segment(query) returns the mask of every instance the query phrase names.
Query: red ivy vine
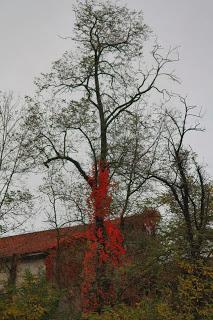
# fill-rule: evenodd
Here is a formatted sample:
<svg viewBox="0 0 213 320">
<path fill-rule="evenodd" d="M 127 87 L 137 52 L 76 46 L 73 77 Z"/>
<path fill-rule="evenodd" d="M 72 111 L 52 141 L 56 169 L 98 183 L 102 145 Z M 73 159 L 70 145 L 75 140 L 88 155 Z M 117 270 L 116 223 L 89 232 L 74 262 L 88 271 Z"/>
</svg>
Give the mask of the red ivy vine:
<svg viewBox="0 0 213 320">
<path fill-rule="evenodd" d="M 97 268 L 103 268 L 107 265 L 108 269 L 120 266 L 121 258 L 125 253 L 123 246 L 123 237 L 117 225 L 109 220 L 110 212 L 110 207 L 112 199 L 111 189 L 109 178 L 109 165 L 99 162 L 98 166 L 98 170 L 97 174 L 93 169 L 93 175 L 89 179 L 89 183 L 91 187 L 91 193 L 88 199 L 88 206 L 92 213 L 90 217 L 90 224 L 86 234 L 89 245 L 84 257 L 83 270 L 84 279 L 82 287 L 82 293 L 83 309 L 85 312 L 93 310 L 99 310 L 101 301 L 104 301 L 107 305 L 113 298 L 114 291 L 112 283 L 110 283 L 105 287 L 97 283 Z"/>
<path fill-rule="evenodd" d="M 121 264 L 121 257 L 125 254 L 125 250 L 123 246 L 123 237 L 117 225 L 109 220 L 110 212 L 110 207 L 112 200 L 111 187 L 109 179 L 109 165 L 99 162 L 98 165 L 97 171 L 93 170 L 92 176 L 88 177 L 88 182 L 91 188 L 91 192 L 87 202 L 89 211 L 90 222 L 86 231 L 75 233 L 72 238 L 70 245 L 74 245 L 74 240 L 85 238 L 87 242 L 87 249 L 86 249 L 83 261 L 83 281 L 81 290 L 82 294 L 82 304 L 84 312 L 96 311 L 100 309 L 102 300 L 106 304 L 110 303 L 113 299 L 114 292 L 112 284 L 108 278 L 108 285 L 106 286 L 101 285 L 97 280 L 97 276 L 98 270 L 110 271 Z M 53 276 L 54 260 L 56 256 L 55 250 L 46 258 L 46 264 L 47 276 L 52 279 Z M 61 244 L 66 246 L 65 242 Z"/>
</svg>

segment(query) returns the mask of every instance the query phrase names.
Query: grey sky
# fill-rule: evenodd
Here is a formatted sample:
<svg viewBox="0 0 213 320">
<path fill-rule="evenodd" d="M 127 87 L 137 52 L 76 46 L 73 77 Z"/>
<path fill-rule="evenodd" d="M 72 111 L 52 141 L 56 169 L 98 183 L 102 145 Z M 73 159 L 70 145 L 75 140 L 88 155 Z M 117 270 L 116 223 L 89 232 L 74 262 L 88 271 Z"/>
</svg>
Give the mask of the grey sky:
<svg viewBox="0 0 213 320">
<path fill-rule="evenodd" d="M 213 0 L 154 0 L 129 0 L 125 2 L 130 7 L 143 10 L 145 20 L 157 35 L 160 43 L 164 46 L 180 46 L 180 61 L 176 66 L 176 74 L 183 80 L 178 92 L 190 96 L 190 102 L 203 106 L 205 113 L 203 124 L 208 132 L 201 134 L 196 134 L 190 142 L 203 160 L 209 164 L 209 171 L 213 176 L 213 154 L 211 140 L 213 136 L 213 129 L 211 125 L 213 118 L 212 102 L 213 98 L 212 82 L 213 66 L 213 21 L 212 17 L 213 5 Z M 48 71 L 51 61 L 59 58 L 64 51 L 70 48 L 70 41 L 60 39 L 57 35 L 66 36 L 70 35 L 72 30 L 73 18 L 72 8 L 73 0 L 0 0 L 0 90 L 13 90 L 20 95 L 33 93 L 33 78 L 41 72 Z"/>
</svg>

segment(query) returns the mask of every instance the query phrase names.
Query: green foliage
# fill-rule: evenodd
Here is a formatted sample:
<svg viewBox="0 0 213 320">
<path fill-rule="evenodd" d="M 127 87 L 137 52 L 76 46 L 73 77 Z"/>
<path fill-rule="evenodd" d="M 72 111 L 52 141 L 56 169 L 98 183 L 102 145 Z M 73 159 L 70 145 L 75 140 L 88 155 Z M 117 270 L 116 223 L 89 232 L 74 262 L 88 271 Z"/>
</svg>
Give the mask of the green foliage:
<svg viewBox="0 0 213 320">
<path fill-rule="evenodd" d="M 101 319 L 106 320 L 137 320 L 135 319 L 145 320 L 149 319 L 151 320 L 160 319 L 156 317 L 155 310 L 153 311 L 152 305 L 148 303 L 142 302 L 135 305 L 137 306 L 132 307 L 124 305 L 125 304 L 118 305 L 112 308 L 108 308 L 104 310 L 103 314 L 99 315 L 94 313 L 84 317 L 84 319 L 91 320 L 97 320 Z"/>
<path fill-rule="evenodd" d="M 180 261 L 171 261 L 159 270 L 159 274 L 154 280 L 151 268 L 149 268 L 150 278 L 146 272 L 142 273 L 139 266 L 131 264 L 127 267 L 123 268 L 128 274 L 126 281 L 127 291 L 127 295 L 130 299 L 125 303 L 121 300 L 117 300 L 115 306 L 105 308 L 101 314 L 93 313 L 88 315 L 84 315 L 83 319 L 92 320 L 97 320 L 101 319 L 106 320 L 155 320 L 213 320 L 213 303 L 212 294 L 213 274 L 212 267 L 200 261 L 193 263 L 186 260 Z M 146 282 L 148 278 L 152 284 L 157 286 L 151 290 L 147 291 L 148 286 Z M 122 286 L 124 279 L 121 275 L 120 289 L 125 289 Z M 133 290 L 132 281 L 135 287 L 133 292 Z M 135 278 L 139 282 L 136 284 Z M 143 283 L 146 287 L 143 289 Z"/>
<path fill-rule="evenodd" d="M 178 278 L 177 295 L 177 309 L 181 309 L 181 311 L 187 314 L 191 314 L 195 316 L 195 319 L 213 319 L 213 299 L 212 295 L 213 289 L 213 272 L 212 267 L 204 264 L 203 262 L 199 261 L 193 264 L 186 261 L 182 261 L 179 263 L 180 269 L 180 274 Z"/>
<path fill-rule="evenodd" d="M 190 320 L 195 319 L 188 314 L 177 314 L 168 304 L 160 302 L 155 302 L 148 300 L 144 300 L 132 307 L 124 305 L 118 305 L 113 308 L 109 308 L 104 311 L 102 315 L 94 314 L 96 313 L 84 317 L 84 319 L 91 320 L 149 320 L 186 320 L 186 319 Z"/>
<path fill-rule="evenodd" d="M 0 301 L 0 319 L 5 320 L 44 320 L 55 319 L 51 317 L 55 314 L 59 303 L 60 296 L 59 291 L 46 282 L 45 276 L 41 273 L 36 277 L 29 272 L 26 272 L 24 279 L 20 287 L 16 288 L 7 288 Z"/>
</svg>

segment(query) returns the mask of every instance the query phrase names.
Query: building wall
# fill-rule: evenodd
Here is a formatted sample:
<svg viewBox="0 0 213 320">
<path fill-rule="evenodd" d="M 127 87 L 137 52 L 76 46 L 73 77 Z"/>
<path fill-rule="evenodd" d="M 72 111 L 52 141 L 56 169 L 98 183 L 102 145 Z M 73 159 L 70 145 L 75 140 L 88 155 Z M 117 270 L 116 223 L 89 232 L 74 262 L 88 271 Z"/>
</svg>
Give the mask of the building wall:
<svg viewBox="0 0 213 320">
<path fill-rule="evenodd" d="M 9 276 L 9 270 L 7 270 L 6 266 L 2 264 L 1 263 L 0 270 L 0 290 L 1 292 L 4 287 L 5 283 L 7 283 Z"/>
<path fill-rule="evenodd" d="M 38 274 L 40 270 L 45 270 L 45 267 L 44 258 L 32 258 L 34 259 L 30 259 L 24 260 L 18 263 L 17 267 L 17 271 L 16 284 L 19 285 L 23 280 L 24 275 L 27 270 L 31 272 L 34 275 Z"/>
<path fill-rule="evenodd" d="M 45 261 L 44 257 L 36 256 L 38 257 L 28 257 L 24 259 L 20 260 L 20 258 L 17 262 L 16 271 L 16 285 L 20 285 L 23 280 L 24 275 L 27 270 L 31 272 L 34 275 L 38 274 L 40 270 L 46 271 L 45 270 Z M 0 265 L 0 290 L 2 290 L 4 286 L 8 281 L 10 276 L 10 272 L 9 270 L 11 267 L 11 261 L 2 261 Z"/>
</svg>

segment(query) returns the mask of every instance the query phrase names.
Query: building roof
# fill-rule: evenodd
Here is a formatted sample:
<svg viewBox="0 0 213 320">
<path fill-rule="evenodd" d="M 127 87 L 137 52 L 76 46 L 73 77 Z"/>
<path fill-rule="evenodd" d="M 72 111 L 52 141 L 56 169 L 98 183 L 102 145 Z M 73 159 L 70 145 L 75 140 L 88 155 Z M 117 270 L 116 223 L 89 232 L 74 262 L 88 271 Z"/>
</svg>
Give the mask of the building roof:
<svg viewBox="0 0 213 320">
<path fill-rule="evenodd" d="M 29 254 L 47 252 L 56 245 L 57 241 L 57 232 L 55 228 L 51 230 L 47 230 L 35 232 L 6 237 L 0 238 L 0 257 L 9 257 L 15 254 L 18 255 L 25 255 Z M 79 230 L 79 226 L 70 227 L 60 228 L 60 238 L 69 238 L 73 235 L 76 230 Z"/>
<path fill-rule="evenodd" d="M 26 255 L 38 253 L 46 253 L 57 245 L 57 229 L 50 229 L 52 230 L 47 230 L 30 233 L 23 234 L 12 236 L 0 238 L 0 258 L 5 257 L 10 257 L 14 255 Z M 132 225 L 134 232 L 144 230 L 149 234 L 151 229 L 155 228 L 157 222 L 159 218 L 159 213 L 155 210 L 148 210 L 142 214 L 126 217 L 126 221 L 128 221 L 128 226 Z M 59 231 L 60 235 L 60 239 L 70 239 L 76 232 L 81 231 L 86 228 L 84 225 L 78 225 L 76 226 L 60 228 Z M 115 223 L 119 223 L 119 219 L 114 219 L 113 222 Z"/>
</svg>

